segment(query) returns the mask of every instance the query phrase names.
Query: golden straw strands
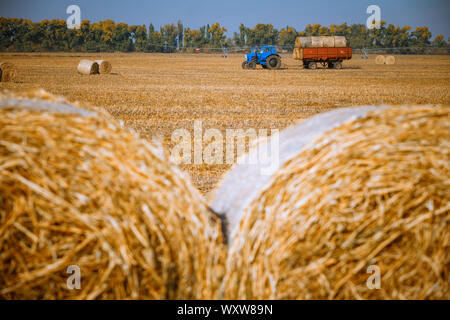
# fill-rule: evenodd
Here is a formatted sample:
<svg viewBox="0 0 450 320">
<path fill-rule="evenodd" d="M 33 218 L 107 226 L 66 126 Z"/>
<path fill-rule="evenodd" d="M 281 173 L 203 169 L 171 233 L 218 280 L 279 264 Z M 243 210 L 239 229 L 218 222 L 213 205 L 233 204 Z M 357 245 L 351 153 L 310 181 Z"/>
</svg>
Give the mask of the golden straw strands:
<svg viewBox="0 0 450 320">
<path fill-rule="evenodd" d="M 143 140 L 94 110 L 84 110 L 71 105 L 64 100 L 40 91 L 34 94 L 27 93 L 20 97 L 6 93 L 0 95 L 0 296 L 6 299 L 216 299 L 222 274 L 223 254 L 222 237 L 217 219 L 209 213 L 202 198 L 183 173 L 168 161 L 163 150 Z M 81 272 L 81 288 L 70 290 L 67 286 L 67 267 L 77 265 Z"/>
</svg>

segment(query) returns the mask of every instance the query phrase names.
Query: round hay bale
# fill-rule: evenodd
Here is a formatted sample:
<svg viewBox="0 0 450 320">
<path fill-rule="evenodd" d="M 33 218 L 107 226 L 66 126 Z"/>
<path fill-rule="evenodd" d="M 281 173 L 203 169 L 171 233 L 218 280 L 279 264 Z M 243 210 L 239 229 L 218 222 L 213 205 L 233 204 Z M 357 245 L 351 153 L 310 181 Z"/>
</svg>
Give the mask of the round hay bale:
<svg viewBox="0 0 450 320">
<path fill-rule="evenodd" d="M 386 64 L 391 65 L 395 64 L 395 57 L 391 55 L 389 56 L 387 56 L 385 62 Z"/>
<path fill-rule="evenodd" d="M 5 82 L 14 81 L 14 80 L 16 76 L 16 70 L 15 66 L 11 63 L 4 62 L 0 62 L 0 80 L 1 82 Z"/>
<path fill-rule="evenodd" d="M 316 139 L 327 131 L 360 117 L 364 117 L 368 111 L 373 110 L 378 107 L 368 106 L 354 108 L 342 108 L 319 114 L 306 120 L 295 126 L 290 127 L 282 131 L 278 136 L 272 137 L 268 140 L 266 144 L 260 144 L 250 150 L 242 162 L 242 164 L 236 165 L 227 173 L 213 194 L 213 198 L 210 202 L 210 207 L 216 212 L 226 215 L 228 223 L 228 233 L 231 239 L 236 231 L 248 205 L 258 197 L 259 192 L 275 173 L 288 161 L 295 157 L 303 148 L 307 144 L 312 140 Z M 267 151 L 274 150 L 278 147 L 278 151 L 275 155 L 276 159 L 270 158 L 268 162 L 275 165 L 260 162 L 253 164 L 249 159 L 257 159 Z M 384 108 L 383 105 L 377 108 Z"/>
<path fill-rule="evenodd" d="M 223 250 L 221 230 L 217 218 L 209 213 L 203 199 L 184 174 L 169 161 L 162 150 L 122 128 L 114 121 L 104 119 L 92 111 L 65 105 L 51 98 L 44 100 L 2 94 L 0 98 L 0 217 L 0 298 L 8 299 L 216 299 L 223 271 Z M 81 282 L 79 290 L 73 276 L 78 268 Z"/>
<path fill-rule="evenodd" d="M 85 59 L 84 59 L 80 61 L 77 68 L 78 72 L 79 73 L 84 75 L 99 74 L 99 66 L 97 62 Z"/>
<path fill-rule="evenodd" d="M 111 72 L 112 68 L 112 67 L 111 63 L 105 60 L 98 60 L 94 61 L 99 65 L 99 73 L 102 74 L 109 74 Z"/>
<path fill-rule="evenodd" d="M 307 48 L 311 46 L 311 37 L 297 37 L 295 41 L 295 47 L 298 48 Z"/>
<path fill-rule="evenodd" d="M 334 36 L 334 41 L 335 47 L 346 47 L 347 45 L 346 37 L 344 36 Z"/>
<path fill-rule="evenodd" d="M 385 64 L 386 59 L 385 56 L 381 55 L 378 55 L 375 60 L 375 63 L 378 65 Z"/>
<path fill-rule="evenodd" d="M 327 131 L 303 146 L 300 152 L 282 165 L 247 206 L 230 245 L 223 288 L 225 299 L 449 299 L 450 231 L 449 227 L 450 195 L 448 188 L 450 177 L 449 157 L 450 153 L 450 107 L 391 107 L 368 111 L 366 115 Z M 373 277 L 377 269 L 379 277 L 379 288 Z"/>
<path fill-rule="evenodd" d="M 323 47 L 323 41 L 322 37 L 318 36 L 311 36 L 310 39 L 311 39 L 310 46 L 313 48 L 318 48 Z"/>
<path fill-rule="evenodd" d="M 333 36 L 321 36 L 321 40 L 323 47 L 331 47 L 331 48 L 335 47 L 335 37 Z"/>
</svg>

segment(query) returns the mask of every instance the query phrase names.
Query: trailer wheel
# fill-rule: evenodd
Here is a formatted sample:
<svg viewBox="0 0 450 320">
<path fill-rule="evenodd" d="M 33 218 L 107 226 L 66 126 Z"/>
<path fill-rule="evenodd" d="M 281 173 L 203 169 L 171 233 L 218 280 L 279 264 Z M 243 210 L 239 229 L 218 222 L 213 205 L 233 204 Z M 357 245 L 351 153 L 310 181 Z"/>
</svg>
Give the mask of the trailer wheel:
<svg viewBox="0 0 450 320">
<path fill-rule="evenodd" d="M 317 63 L 315 62 L 309 62 L 308 67 L 310 69 L 317 69 Z"/>
<path fill-rule="evenodd" d="M 334 68 L 334 63 L 332 62 L 328 62 L 328 68 L 330 69 Z"/>
<path fill-rule="evenodd" d="M 242 64 L 242 69 L 247 69 L 248 67 L 247 63 L 245 60 Z"/>
<path fill-rule="evenodd" d="M 247 63 L 247 68 L 250 69 L 256 69 L 256 63 L 253 61 L 251 61 Z"/>
<path fill-rule="evenodd" d="M 342 62 L 338 61 L 333 64 L 335 69 L 342 69 Z"/>
<path fill-rule="evenodd" d="M 275 55 L 270 55 L 266 60 L 266 64 L 269 69 L 279 69 L 281 66 L 281 59 L 280 57 Z"/>
</svg>

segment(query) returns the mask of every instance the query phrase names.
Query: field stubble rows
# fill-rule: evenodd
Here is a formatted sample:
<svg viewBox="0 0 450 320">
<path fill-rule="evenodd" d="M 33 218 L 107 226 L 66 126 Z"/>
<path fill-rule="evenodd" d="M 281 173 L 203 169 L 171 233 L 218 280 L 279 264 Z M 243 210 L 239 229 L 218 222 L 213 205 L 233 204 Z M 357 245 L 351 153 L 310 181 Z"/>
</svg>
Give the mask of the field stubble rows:
<svg viewBox="0 0 450 320">
<path fill-rule="evenodd" d="M 0 61 L 13 62 L 17 67 L 17 78 L 15 82 L 0 83 L 0 87 L 16 91 L 35 88 L 42 88 L 52 93 L 65 96 L 68 100 L 91 104 L 105 108 L 116 118 L 124 121 L 125 125 L 136 130 L 145 139 L 159 138 L 163 140 L 163 145 L 170 150 L 173 146 L 171 135 L 175 129 L 187 129 L 192 133 L 195 120 L 202 120 L 203 129 L 216 128 L 225 133 L 226 129 L 281 129 L 318 113 L 345 106 L 391 104 L 439 104 L 450 105 L 450 56 L 397 56 L 396 65 L 375 65 L 373 55 L 364 61 L 357 56 L 344 64 L 344 70 L 302 70 L 299 62 L 286 55 L 282 57 L 283 63 L 281 70 L 242 70 L 240 66 L 243 59 L 242 55 L 230 55 L 226 60 L 219 55 L 197 54 L 80 54 L 76 53 L 32 54 L 13 54 L 1 53 Z M 204 165 L 183 165 L 201 191 L 206 194 L 213 189 L 229 165 Z M 84 76 L 77 74 L 76 67 L 79 60 L 85 58 L 105 58 L 113 64 L 112 75 Z"/>
</svg>

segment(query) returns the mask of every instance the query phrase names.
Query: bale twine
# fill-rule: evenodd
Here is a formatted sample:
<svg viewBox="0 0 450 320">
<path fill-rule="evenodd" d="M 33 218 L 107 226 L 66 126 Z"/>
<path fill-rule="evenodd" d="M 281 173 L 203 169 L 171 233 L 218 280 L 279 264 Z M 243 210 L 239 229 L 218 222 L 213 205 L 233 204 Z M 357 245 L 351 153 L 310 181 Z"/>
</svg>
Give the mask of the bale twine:
<svg viewBox="0 0 450 320">
<path fill-rule="evenodd" d="M 77 69 L 80 74 L 88 75 L 95 74 L 99 74 L 99 66 L 97 62 L 85 59 L 84 59 L 79 62 Z"/>
<path fill-rule="evenodd" d="M 0 62 L 0 81 L 3 82 L 7 82 L 12 81 L 15 79 L 16 75 L 16 70 L 15 66 L 11 63 L 4 62 Z"/>
<path fill-rule="evenodd" d="M 385 60 L 385 63 L 389 65 L 391 65 L 395 64 L 395 57 L 391 55 L 389 56 L 387 56 Z"/>
<path fill-rule="evenodd" d="M 385 64 L 386 59 L 385 56 L 381 55 L 378 55 L 375 60 L 375 63 L 378 65 Z"/>
<path fill-rule="evenodd" d="M 99 66 L 99 73 L 102 74 L 109 74 L 111 72 L 112 68 L 111 63 L 105 60 L 97 60 L 95 61 Z"/>
<path fill-rule="evenodd" d="M 19 97 L 1 94 L 0 102 L 0 298 L 8 299 L 216 299 L 222 271 L 222 235 L 216 218 L 209 214 L 200 195 L 181 171 L 168 161 L 162 150 L 122 128 L 114 121 L 106 120 L 95 112 L 64 104 L 60 99 L 35 99 L 29 96 Z M 81 288 L 68 290 L 69 266 L 80 269 Z"/>
<path fill-rule="evenodd" d="M 450 182 L 450 109 L 446 107 L 393 107 L 368 111 L 366 115 L 326 132 L 303 147 L 299 153 L 281 167 L 248 206 L 230 246 L 223 289 L 226 298 L 231 299 L 449 299 L 450 229 L 450 195 L 448 186 Z M 380 271 L 380 288 L 376 289 L 367 285 L 377 283 L 370 279 L 375 267 Z"/>
</svg>

